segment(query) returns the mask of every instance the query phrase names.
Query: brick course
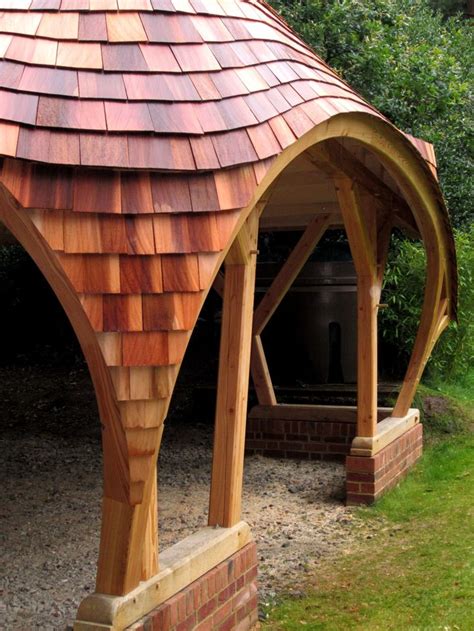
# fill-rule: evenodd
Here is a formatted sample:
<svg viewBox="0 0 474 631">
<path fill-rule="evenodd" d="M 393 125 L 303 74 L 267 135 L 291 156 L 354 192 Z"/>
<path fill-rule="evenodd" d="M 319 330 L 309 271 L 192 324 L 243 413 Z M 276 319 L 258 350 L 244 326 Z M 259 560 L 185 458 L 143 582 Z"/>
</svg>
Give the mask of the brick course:
<svg viewBox="0 0 474 631">
<path fill-rule="evenodd" d="M 351 505 L 370 504 L 377 500 L 381 495 L 394 486 L 402 479 L 421 456 L 423 442 L 422 437 L 423 433 L 422 424 L 417 424 L 378 453 L 374 457 L 360 456 L 348 456 L 346 460 L 346 478 L 347 504 Z"/>
<path fill-rule="evenodd" d="M 328 420 L 290 420 L 261 417 L 250 415 L 247 422 L 246 441 L 246 451 L 248 455 L 257 454 L 272 457 L 314 460 L 334 460 L 343 462 L 346 456 L 350 451 L 352 441 L 356 433 L 355 415 L 353 422 Z"/>
<path fill-rule="evenodd" d="M 256 546 L 253 541 L 228 559 L 218 565 L 129 628 L 129 631 L 249 631 L 258 621 L 257 576 L 257 559 Z"/>
</svg>

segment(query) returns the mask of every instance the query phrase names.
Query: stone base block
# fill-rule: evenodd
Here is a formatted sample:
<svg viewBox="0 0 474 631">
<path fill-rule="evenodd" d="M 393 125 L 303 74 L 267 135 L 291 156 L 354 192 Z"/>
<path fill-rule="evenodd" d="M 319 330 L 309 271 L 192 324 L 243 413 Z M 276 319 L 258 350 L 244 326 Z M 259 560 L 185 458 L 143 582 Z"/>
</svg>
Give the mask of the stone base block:
<svg viewBox="0 0 474 631">
<path fill-rule="evenodd" d="M 346 479 L 347 505 L 371 504 L 401 480 L 420 457 L 422 453 L 422 425 L 419 423 L 397 438 L 374 456 L 348 456 L 346 460 L 346 467 L 347 475 Z"/>
<path fill-rule="evenodd" d="M 251 542 L 227 559 L 219 564 L 181 591 L 163 603 L 137 623 L 129 627 L 130 631 L 249 631 L 258 621 L 257 578 L 257 556 L 255 543 Z"/>
</svg>

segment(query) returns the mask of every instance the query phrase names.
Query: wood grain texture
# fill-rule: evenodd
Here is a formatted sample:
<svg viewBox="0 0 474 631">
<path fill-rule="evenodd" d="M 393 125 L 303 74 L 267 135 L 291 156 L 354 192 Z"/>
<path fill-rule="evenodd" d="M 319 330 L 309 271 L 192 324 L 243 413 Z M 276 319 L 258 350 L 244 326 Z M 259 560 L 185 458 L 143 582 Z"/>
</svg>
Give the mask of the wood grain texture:
<svg viewBox="0 0 474 631">
<path fill-rule="evenodd" d="M 376 208 L 363 203 L 356 183 L 346 178 L 337 178 L 336 183 L 336 190 L 357 274 L 357 302 L 358 308 L 357 331 L 358 361 L 357 382 L 358 402 L 357 435 L 371 437 L 375 435 L 377 430 L 377 393 L 378 375 L 377 352 L 377 307 L 380 297 L 381 287 L 379 283 L 377 268 L 377 249 Z"/>
<path fill-rule="evenodd" d="M 256 247 L 258 232 L 258 214 L 255 209 L 244 225 L 236 239 L 235 251 L 231 250 L 226 263 L 218 384 L 211 487 L 209 511 L 209 525 L 229 527 L 240 521 L 245 432 L 251 344 L 253 303 L 256 265 Z"/>
</svg>

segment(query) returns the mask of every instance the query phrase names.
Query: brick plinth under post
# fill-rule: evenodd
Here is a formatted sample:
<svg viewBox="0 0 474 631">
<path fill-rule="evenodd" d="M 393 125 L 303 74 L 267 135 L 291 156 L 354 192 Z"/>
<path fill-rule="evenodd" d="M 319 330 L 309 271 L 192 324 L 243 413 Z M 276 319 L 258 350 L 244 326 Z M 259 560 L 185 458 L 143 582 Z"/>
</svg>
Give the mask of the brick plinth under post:
<svg viewBox="0 0 474 631">
<path fill-rule="evenodd" d="M 370 504 L 377 500 L 387 491 L 398 483 L 407 473 L 420 457 L 422 453 L 422 425 L 419 423 L 396 439 L 374 456 L 348 456 L 346 460 L 346 479 L 347 505 L 355 505 Z"/>
<path fill-rule="evenodd" d="M 129 628 L 129 631 L 248 631 L 255 625 L 258 619 L 257 578 L 257 556 L 255 543 L 251 542 L 239 551 L 209 571 Z"/>
</svg>

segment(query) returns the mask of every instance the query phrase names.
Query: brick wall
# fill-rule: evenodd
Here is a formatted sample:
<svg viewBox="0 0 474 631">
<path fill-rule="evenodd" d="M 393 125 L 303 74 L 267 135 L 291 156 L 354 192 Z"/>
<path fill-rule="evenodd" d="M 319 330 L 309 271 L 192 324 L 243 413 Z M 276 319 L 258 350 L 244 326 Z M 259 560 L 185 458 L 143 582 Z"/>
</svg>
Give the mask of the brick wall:
<svg viewBox="0 0 474 631">
<path fill-rule="evenodd" d="M 345 457 L 350 451 L 351 444 L 356 432 L 356 418 L 355 413 L 352 419 L 321 418 L 321 414 L 315 410 L 315 419 L 308 418 L 311 412 L 308 408 L 304 410 L 305 421 L 297 418 L 299 411 L 287 406 L 279 406 L 278 411 L 270 410 L 265 406 L 257 406 L 251 412 L 247 421 L 246 448 L 246 454 L 259 454 L 271 457 L 276 457 L 302 459 L 316 459 L 344 461 Z"/>
<path fill-rule="evenodd" d="M 389 489 L 397 484 L 420 457 L 422 453 L 422 425 L 418 424 L 394 441 L 373 457 L 353 456 L 348 456 L 346 460 L 346 479 L 347 505 L 371 504 Z"/>
<path fill-rule="evenodd" d="M 247 631 L 255 625 L 258 618 L 257 579 L 257 561 L 256 544 L 252 542 L 225 561 L 221 563 L 132 626 L 128 631 Z"/>
</svg>

